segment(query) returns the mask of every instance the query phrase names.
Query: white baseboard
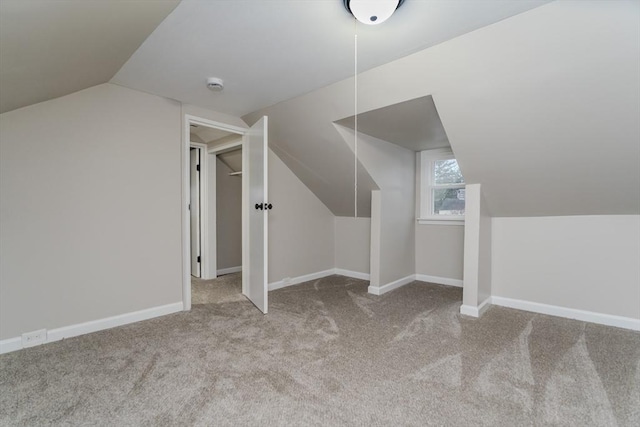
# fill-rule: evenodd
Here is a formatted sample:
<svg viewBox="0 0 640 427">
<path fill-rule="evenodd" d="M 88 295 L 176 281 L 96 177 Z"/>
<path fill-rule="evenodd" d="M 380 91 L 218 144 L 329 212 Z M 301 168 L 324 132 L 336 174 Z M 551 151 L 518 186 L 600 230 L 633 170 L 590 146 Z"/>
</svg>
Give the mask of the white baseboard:
<svg viewBox="0 0 640 427">
<path fill-rule="evenodd" d="M 305 282 L 322 278 L 335 274 L 335 269 L 331 269 L 296 277 L 287 279 L 285 279 L 271 283 L 268 286 L 269 291 L 291 286 Z"/>
<path fill-rule="evenodd" d="M 457 287 L 463 287 L 463 281 L 459 279 L 455 279 L 435 276 L 426 275 L 422 274 L 416 274 L 415 280 L 420 281 L 432 283 L 445 285 Z"/>
<path fill-rule="evenodd" d="M 375 295 L 381 295 L 396 289 L 414 281 L 415 279 L 415 274 L 399 279 L 379 287 L 371 286 L 368 287 L 368 292 Z"/>
<path fill-rule="evenodd" d="M 490 307 L 491 303 L 491 297 L 487 297 L 482 303 L 480 303 L 477 307 L 468 305 L 462 305 L 460 308 L 460 313 L 465 315 L 478 318 Z"/>
<path fill-rule="evenodd" d="M 543 314 L 561 317 L 621 328 L 640 331 L 640 319 L 605 314 L 539 303 L 502 297 L 494 296 L 491 299 L 491 303 L 495 305 Z"/>
<path fill-rule="evenodd" d="M 62 340 L 64 339 L 112 328 L 169 314 L 181 311 L 183 310 L 183 302 L 179 302 L 165 305 L 105 318 L 87 322 L 54 329 L 47 331 L 47 339 L 43 344 Z M 0 340 L 0 354 L 23 349 L 21 337 Z"/>
<path fill-rule="evenodd" d="M 228 274 L 230 274 L 240 272 L 242 271 L 242 266 L 235 266 L 237 267 L 232 267 L 220 269 L 217 270 L 217 276 Z"/>
<path fill-rule="evenodd" d="M 337 268 L 336 268 L 334 272 L 334 274 L 363 280 L 370 280 L 370 274 L 368 273 L 355 272 L 355 271 L 348 270 Z"/>
<path fill-rule="evenodd" d="M 22 341 L 21 337 L 9 338 L 11 339 L 0 340 L 0 354 L 8 353 L 19 350 L 23 348 Z"/>
</svg>

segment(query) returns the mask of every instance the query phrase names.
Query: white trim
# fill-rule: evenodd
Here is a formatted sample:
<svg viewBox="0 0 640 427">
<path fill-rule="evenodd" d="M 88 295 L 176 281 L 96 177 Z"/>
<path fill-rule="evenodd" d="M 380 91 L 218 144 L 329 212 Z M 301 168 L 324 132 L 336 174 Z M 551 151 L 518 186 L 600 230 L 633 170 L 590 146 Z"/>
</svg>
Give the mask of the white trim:
<svg viewBox="0 0 640 427">
<path fill-rule="evenodd" d="M 318 272 L 300 276 L 286 280 L 281 280 L 273 283 L 269 283 L 268 287 L 269 291 L 295 285 L 309 281 L 318 279 L 330 276 L 335 274 L 335 269 L 329 269 L 322 271 Z"/>
<path fill-rule="evenodd" d="M 438 284 L 457 287 L 463 287 L 463 280 L 434 276 L 427 275 L 421 274 L 415 274 L 415 280 L 425 282 Z"/>
<path fill-rule="evenodd" d="M 208 148 L 208 154 L 222 154 L 229 151 L 233 151 L 243 146 L 242 136 L 241 134 L 239 140 L 211 147 Z"/>
<path fill-rule="evenodd" d="M 21 337 L 15 337 L 7 339 L 3 340 L 0 340 L 0 354 L 4 354 L 22 349 L 22 341 Z"/>
<path fill-rule="evenodd" d="M 217 242 L 217 196 L 217 154 L 207 151 L 206 155 L 208 159 L 207 174 L 206 179 L 208 184 L 207 201 L 208 215 L 206 219 L 208 230 L 208 238 L 207 259 L 209 270 L 209 279 L 215 279 L 218 275 L 217 255 L 218 251 Z"/>
<path fill-rule="evenodd" d="M 462 305 L 460 308 L 460 313 L 464 315 L 473 317 L 477 318 L 482 316 L 486 310 L 490 307 L 492 301 L 492 297 L 488 297 L 481 303 L 477 307 L 468 305 Z"/>
<path fill-rule="evenodd" d="M 415 279 L 415 274 L 413 274 L 378 287 L 374 286 L 368 286 L 368 293 L 376 295 L 381 295 L 401 287 L 414 281 Z"/>
<path fill-rule="evenodd" d="M 589 322 L 599 324 L 633 330 L 640 331 L 640 319 L 619 316 L 600 313 L 545 304 L 522 300 L 493 296 L 491 303 L 495 305 L 537 313 Z"/>
<path fill-rule="evenodd" d="M 264 235 L 263 240 L 263 257 L 264 275 L 263 279 L 264 295 L 264 314 L 268 314 L 268 293 L 269 289 L 268 278 L 268 234 L 269 226 L 268 216 L 269 211 L 265 209 L 263 219 L 263 231 Z M 268 158 L 269 154 L 268 141 L 268 116 L 263 116 L 264 125 L 263 126 L 263 181 L 264 203 L 269 203 L 268 180 Z M 247 168 L 246 172 L 250 175 L 251 171 Z M 249 241 L 242 243 L 248 245 L 249 245 Z M 314 279 L 306 279 L 310 281 Z"/>
<path fill-rule="evenodd" d="M 248 130 L 248 128 L 231 125 L 224 123 L 203 118 L 188 114 L 185 114 L 185 119 L 188 124 L 194 124 L 212 128 L 216 128 L 222 130 L 241 135 L 244 135 Z M 191 129 L 187 128 L 187 132 Z"/>
<path fill-rule="evenodd" d="M 64 327 L 48 330 L 46 335 L 47 339 L 43 344 L 59 341 L 64 339 L 86 334 L 116 327 L 162 316 L 178 312 L 183 310 L 183 301 L 133 312 Z M 22 349 L 21 336 L 0 341 L 0 354 Z"/>
<path fill-rule="evenodd" d="M 348 270 L 337 268 L 336 268 L 334 272 L 334 274 L 363 280 L 370 280 L 370 275 L 369 273 L 365 273 Z"/>
<path fill-rule="evenodd" d="M 432 219 L 418 218 L 417 221 L 419 225 L 447 225 L 460 226 L 464 226 L 465 224 L 464 218 L 460 219 Z"/>
<path fill-rule="evenodd" d="M 217 270 L 217 274 L 218 276 L 228 274 L 240 272 L 242 271 L 242 266 L 234 266 L 236 267 L 232 267 L 220 269 Z"/>
</svg>

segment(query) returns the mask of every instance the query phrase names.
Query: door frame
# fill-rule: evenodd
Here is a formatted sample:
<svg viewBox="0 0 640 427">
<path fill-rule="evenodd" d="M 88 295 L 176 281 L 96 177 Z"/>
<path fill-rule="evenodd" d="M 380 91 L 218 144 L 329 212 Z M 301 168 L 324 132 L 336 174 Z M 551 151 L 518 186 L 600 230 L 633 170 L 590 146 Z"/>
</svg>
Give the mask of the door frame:
<svg viewBox="0 0 640 427">
<path fill-rule="evenodd" d="M 207 144 L 191 143 L 190 138 L 190 125 L 193 124 L 228 131 L 242 136 L 242 142 L 236 144 L 243 147 L 242 158 L 243 167 L 242 184 L 242 249 L 243 271 L 242 284 L 243 294 L 245 293 L 248 274 L 245 270 L 248 266 L 248 234 L 245 229 L 248 218 L 248 207 L 249 207 L 246 174 L 246 167 L 248 160 L 244 146 L 245 136 L 249 129 L 190 115 L 185 113 L 183 124 L 183 134 L 181 146 L 182 160 L 181 164 L 182 174 L 182 207 L 181 211 L 182 225 L 182 284 L 183 310 L 188 312 L 191 308 L 191 266 L 190 233 L 190 215 L 189 211 L 190 195 L 190 148 L 197 145 L 204 146 L 204 163 L 208 154 Z M 204 234 L 205 229 L 208 233 L 208 224 L 202 220 L 207 218 L 207 207 L 203 217 L 203 209 L 201 205 L 201 260 L 205 260 L 201 265 L 201 275 L 204 275 L 204 271 L 209 272 L 209 265 L 208 258 L 209 254 L 208 241 L 208 234 Z M 207 184 L 202 185 L 202 176 L 207 177 L 207 168 L 202 166 L 203 162 L 201 157 L 201 201 L 206 199 L 207 193 L 202 191 L 207 188 Z M 208 202 L 202 204 L 207 206 Z M 205 199 L 202 199 L 204 193 Z"/>
</svg>

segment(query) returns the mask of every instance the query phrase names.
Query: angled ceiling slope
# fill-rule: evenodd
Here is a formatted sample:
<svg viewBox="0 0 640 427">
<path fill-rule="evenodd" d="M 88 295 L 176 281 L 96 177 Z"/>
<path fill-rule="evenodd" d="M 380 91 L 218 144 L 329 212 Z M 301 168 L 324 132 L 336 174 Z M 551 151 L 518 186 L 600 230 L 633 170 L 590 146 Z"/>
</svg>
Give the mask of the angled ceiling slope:
<svg viewBox="0 0 640 427">
<path fill-rule="evenodd" d="M 395 144 L 413 151 L 418 151 L 451 147 L 431 95 L 360 113 L 358 117 L 358 132 Z M 355 130 L 355 116 L 351 116 L 337 121 L 336 124 Z"/>
<path fill-rule="evenodd" d="M 640 214 L 640 2 L 604 1 L 554 2 L 365 72 L 358 76 L 360 113 L 373 111 L 413 99 L 431 95 L 467 183 L 482 183 L 483 193 L 493 217 Z M 245 116 L 249 124 L 263 114 L 270 117 L 270 142 L 287 155 L 280 157 L 336 215 L 352 212 L 353 196 L 353 172 L 346 172 L 353 169 L 353 156 L 344 140 L 336 133 L 334 122 L 353 115 L 353 77 Z"/>
<path fill-rule="evenodd" d="M 89 87 L 108 82 L 165 17 L 178 5 L 179 0 L 80 1 L 76 0 L 0 0 L 0 113 L 66 95 Z"/>
<path fill-rule="evenodd" d="M 241 116 L 329 85 L 353 74 L 354 30 L 358 32 L 359 70 L 367 70 L 547 3 L 549 0 L 527 0 L 511 1 L 499 0 L 467 1 L 433 0 L 427 1 L 407 0 L 391 19 L 378 26 L 356 25 L 354 19 L 344 7 L 342 0 L 308 1 L 276 0 L 211 1 L 183 0 L 112 79 L 113 83 L 232 115 Z M 206 78 L 215 76 L 225 80 L 224 92 L 214 93 L 205 87 Z"/>
</svg>

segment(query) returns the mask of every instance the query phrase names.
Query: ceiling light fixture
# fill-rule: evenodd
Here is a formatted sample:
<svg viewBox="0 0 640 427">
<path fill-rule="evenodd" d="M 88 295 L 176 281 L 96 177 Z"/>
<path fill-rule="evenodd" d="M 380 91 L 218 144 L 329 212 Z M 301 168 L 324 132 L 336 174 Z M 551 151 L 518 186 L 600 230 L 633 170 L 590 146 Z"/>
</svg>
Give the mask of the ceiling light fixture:
<svg viewBox="0 0 640 427">
<path fill-rule="evenodd" d="M 395 11 L 399 7 L 404 3 L 404 0 L 343 0 L 345 8 L 360 22 L 369 25 L 376 25 L 386 21 Z"/>
</svg>

